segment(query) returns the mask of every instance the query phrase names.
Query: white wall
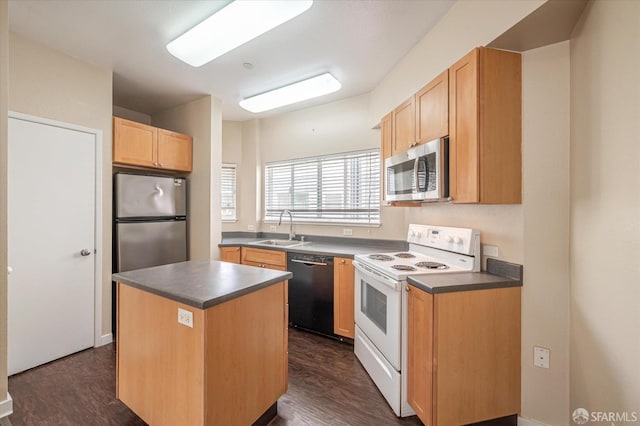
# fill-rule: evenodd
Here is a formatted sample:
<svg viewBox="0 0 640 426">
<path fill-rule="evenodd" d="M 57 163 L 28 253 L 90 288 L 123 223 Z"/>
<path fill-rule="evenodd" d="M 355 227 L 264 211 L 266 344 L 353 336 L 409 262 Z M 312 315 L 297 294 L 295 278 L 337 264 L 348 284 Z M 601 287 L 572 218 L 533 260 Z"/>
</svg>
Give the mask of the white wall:
<svg viewBox="0 0 640 426">
<path fill-rule="evenodd" d="M 3 273 L 7 267 L 7 167 L 8 101 L 8 39 L 9 35 L 8 28 L 8 1 L 0 0 L 0 402 L 6 400 L 8 387 L 7 372 L 7 275 Z"/>
<path fill-rule="evenodd" d="M 570 42 L 561 43 L 523 53 L 523 248 L 524 282 L 522 302 L 522 414 L 550 425 L 569 424 L 569 317 L 568 311 L 570 282 L 569 263 L 569 193 L 570 81 Z M 534 344 L 551 349 L 550 369 L 543 369 L 532 365 Z"/>
<path fill-rule="evenodd" d="M 222 150 L 222 133 L 221 104 L 218 99 L 209 95 L 189 103 L 164 111 L 153 114 L 151 123 L 155 126 L 187 134 L 193 136 L 193 171 L 188 177 L 189 211 L 189 252 L 191 260 L 206 259 L 219 259 L 219 252 L 218 245 L 221 239 L 220 181 Z"/>
<path fill-rule="evenodd" d="M 384 79 L 371 93 L 371 124 L 378 123 L 381 118 L 435 77 L 475 47 L 486 45 L 529 14 L 547 0 L 520 0 L 516 1 L 494 0 L 459 0 L 427 35 L 420 40 L 416 45 L 388 74 Z"/>
<path fill-rule="evenodd" d="M 112 243 L 111 222 L 108 218 L 112 217 L 112 179 L 111 172 L 112 150 L 112 72 L 78 60 L 64 54 L 11 33 L 9 39 L 9 87 L 8 96 L 9 110 L 102 130 L 103 153 L 102 200 L 103 212 L 102 247 L 97 249 L 102 250 L 102 335 L 111 334 L 111 249 Z"/>
<path fill-rule="evenodd" d="M 151 117 L 150 115 L 133 110 L 118 106 L 113 105 L 113 116 L 145 124 L 150 125 L 151 123 Z"/>
<path fill-rule="evenodd" d="M 599 0 L 589 3 L 571 38 L 571 299 L 571 410 L 582 407 L 590 411 L 636 412 L 640 418 L 640 101 L 638 74 L 640 67 L 640 2 Z"/>
</svg>

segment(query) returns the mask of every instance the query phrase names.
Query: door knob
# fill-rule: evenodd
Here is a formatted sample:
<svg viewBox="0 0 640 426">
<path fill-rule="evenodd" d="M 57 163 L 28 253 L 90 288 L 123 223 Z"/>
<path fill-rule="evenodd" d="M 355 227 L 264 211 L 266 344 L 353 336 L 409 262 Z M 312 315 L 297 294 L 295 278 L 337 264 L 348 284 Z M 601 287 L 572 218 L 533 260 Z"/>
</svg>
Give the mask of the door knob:
<svg viewBox="0 0 640 426">
<path fill-rule="evenodd" d="M 88 249 L 82 249 L 80 253 L 82 257 L 83 256 L 89 256 L 91 253 L 92 252 Z"/>
</svg>

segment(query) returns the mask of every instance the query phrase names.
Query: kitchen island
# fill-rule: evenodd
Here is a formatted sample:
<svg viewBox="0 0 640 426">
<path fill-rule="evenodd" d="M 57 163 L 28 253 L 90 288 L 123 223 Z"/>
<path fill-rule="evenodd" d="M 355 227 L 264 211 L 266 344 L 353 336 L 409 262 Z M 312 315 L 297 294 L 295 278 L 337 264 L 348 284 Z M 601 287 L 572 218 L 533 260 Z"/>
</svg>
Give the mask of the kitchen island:
<svg viewBox="0 0 640 426">
<path fill-rule="evenodd" d="M 211 425 L 215 424 L 236 425 L 264 424 L 277 414 L 277 399 L 287 391 L 287 280 L 292 277 L 292 273 L 214 261 L 191 261 L 115 274 L 112 278 L 118 283 L 117 304 L 117 359 L 116 396 L 150 425 Z"/>
</svg>

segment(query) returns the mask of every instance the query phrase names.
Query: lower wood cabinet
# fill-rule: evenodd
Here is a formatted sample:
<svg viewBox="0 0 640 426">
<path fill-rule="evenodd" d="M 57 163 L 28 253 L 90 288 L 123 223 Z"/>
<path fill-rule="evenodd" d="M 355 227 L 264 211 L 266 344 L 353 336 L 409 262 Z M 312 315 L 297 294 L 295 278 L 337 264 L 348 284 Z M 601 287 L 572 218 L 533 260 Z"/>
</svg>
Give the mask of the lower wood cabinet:
<svg viewBox="0 0 640 426">
<path fill-rule="evenodd" d="M 220 255 L 221 261 L 240 264 L 241 262 L 241 248 L 238 246 L 231 247 L 220 247 Z"/>
<path fill-rule="evenodd" d="M 245 265 L 260 267 L 283 271 L 286 271 L 286 252 L 282 251 L 256 248 L 250 247 L 242 247 L 241 254 L 241 263 Z"/>
<path fill-rule="evenodd" d="M 425 426 L 463 425 L 520 413 L 521 287 L 443 293 L 433 295 L 409 284 L 407 344 L 408 400 Z"/>
<path fill-rule="evenodd" d="M 287 282 L 283 281 L 206 309 L 200 309 L 119 283 L 117 298 L 118 326 L 116 395 L 149 425 L 211 425 L 242 426 L 251 425 L 285 393 L 287 388 Z M 179 308 L 192 312 L 193 317 L 192 328 L 178 323 L 176 313 Z"/>
<path fill-rule="evenodd" d="M 353 259 L 336 257 L 334 259 L 334 333 L 338 335 L 353 339 L 355 335 L 354 310 L 354 274 Z"/>
</svg>

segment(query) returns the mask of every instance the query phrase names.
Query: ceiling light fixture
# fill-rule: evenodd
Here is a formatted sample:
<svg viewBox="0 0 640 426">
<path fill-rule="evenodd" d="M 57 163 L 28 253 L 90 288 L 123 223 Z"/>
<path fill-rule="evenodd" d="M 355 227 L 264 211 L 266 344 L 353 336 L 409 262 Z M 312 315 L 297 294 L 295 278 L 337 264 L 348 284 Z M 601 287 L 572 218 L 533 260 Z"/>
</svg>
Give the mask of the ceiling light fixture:
<svg viewBox="0 0 640 426">
<path fill-rule="evenodd" d="M 199 67 L 299 15 L 311 7 L 313 0 L 243 0 L 234 1 L 168 44 L 167 49 L 172 55 L 194 67 Z"/>
<path fill-rule="evenodd" d="M 244 109 L 254 113 L 258 113 L 320 96 L 334 92 L 341 88 L 341 84 L 329 73 L 325 73 L 318 76 L 286 86 L 248 98 L 242 100 L 238 103 Z"/>
</svg>

